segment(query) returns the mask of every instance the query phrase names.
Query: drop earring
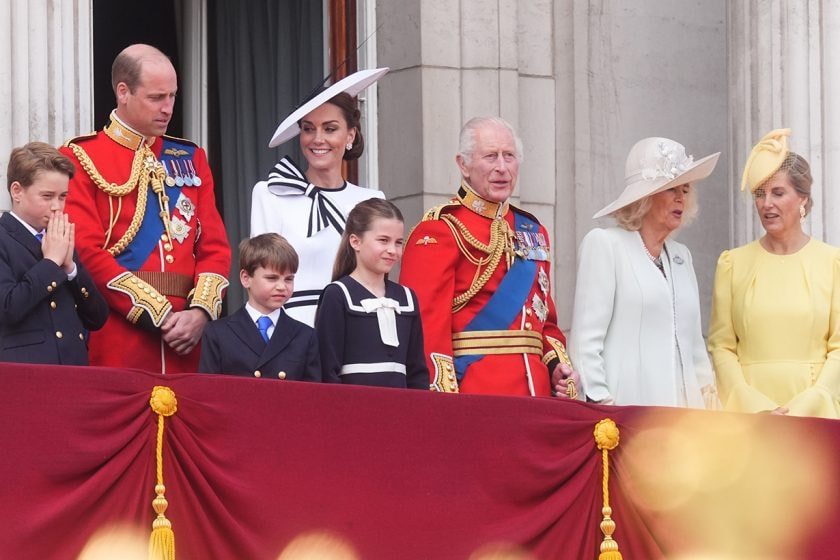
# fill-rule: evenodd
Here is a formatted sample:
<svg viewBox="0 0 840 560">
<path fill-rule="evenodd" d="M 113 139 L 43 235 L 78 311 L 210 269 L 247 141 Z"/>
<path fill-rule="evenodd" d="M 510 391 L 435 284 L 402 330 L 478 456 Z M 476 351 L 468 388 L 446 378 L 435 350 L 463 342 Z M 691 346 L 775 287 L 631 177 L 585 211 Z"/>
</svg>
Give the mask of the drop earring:
<svg viewBox="0 0 840 560">
<path fill-rule="evenodd" d="M 800 206 L 799 210 L 800 218 L 800 222 L 804 224 L 806 216 L 806 209 L 804 204 Z"/>
</svg>

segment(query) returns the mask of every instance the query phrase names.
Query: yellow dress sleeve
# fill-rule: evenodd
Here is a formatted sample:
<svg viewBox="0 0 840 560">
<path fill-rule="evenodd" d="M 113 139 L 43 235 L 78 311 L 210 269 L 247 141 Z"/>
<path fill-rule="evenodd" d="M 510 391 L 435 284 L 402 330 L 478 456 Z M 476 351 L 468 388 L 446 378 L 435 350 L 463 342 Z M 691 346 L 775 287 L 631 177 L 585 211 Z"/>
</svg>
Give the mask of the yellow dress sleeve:
<svg viewBox="0 0 840 560">
<path fill-rule="evenodd" d="M 770 398 L 747 383 L 740 364 L 737 352 L 738 341 L 735 329 L 735 318 L 733 314 L 733 267 L 731 251 L 724 251 L 719 258 L 716 269 L 709 337 L 709 346 L 716 375 L 719 396 L 725 410 L 744 412 L 756 412 L 774 410 L 779 406 Z"/>
<path fill-rule="evenodd" d="M 830 311 L 827 337 L 826 360 L 813 385 L 790 400 L 785 406 L 790 409 L 790 414 L 800 416 L 812 416 L 830 418 L 840 418 L 840 252 L 836 252 L 831 269 L 833 277 L 831 293 L 825 295 L 824 305 L 830 305 Z"/>
</svg>

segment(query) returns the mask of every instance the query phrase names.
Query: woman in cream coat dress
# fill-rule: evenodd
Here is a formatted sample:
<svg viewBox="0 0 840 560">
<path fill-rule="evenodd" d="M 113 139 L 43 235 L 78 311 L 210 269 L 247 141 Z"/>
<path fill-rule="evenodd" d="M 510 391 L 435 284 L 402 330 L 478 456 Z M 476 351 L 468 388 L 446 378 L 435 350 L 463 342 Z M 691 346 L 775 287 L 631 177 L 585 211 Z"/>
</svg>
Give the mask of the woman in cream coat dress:
<svg viewBox="0 0 840 560">
<path fill-rule="evenodd" d="M 618 199 L 597 213 L 594 218 L 612 214 L 619 227 L 593 229 L 584 238 L 580 247 L 573 322 L 570 340 L 570 353 L 589 400 L 606 404 L 630 405 L 710 407 L 716 402 L 713 373 L 702 334 L 698 287 L 690 253 L 686 246 L 670 239 L 670 235 L 696 213 L 694 185 L 713 171 L 720 153 L 711 155 L 696 162 L 686 154 L 682 145 L 670 139 L 653 137 L 639 141 L 631 150 L 627 158 L 624 190 Z"/>
</svg>

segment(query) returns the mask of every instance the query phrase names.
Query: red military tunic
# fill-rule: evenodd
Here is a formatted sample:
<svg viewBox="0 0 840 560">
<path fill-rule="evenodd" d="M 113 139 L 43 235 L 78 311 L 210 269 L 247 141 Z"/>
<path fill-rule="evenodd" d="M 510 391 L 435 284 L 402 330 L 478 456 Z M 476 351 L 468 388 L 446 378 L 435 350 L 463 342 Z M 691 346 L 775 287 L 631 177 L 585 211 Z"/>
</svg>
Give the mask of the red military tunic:
<svg viewBox="0 0 840 560">
<path fill-rule="evenodd" d="M 418 297 L 425 340 L 425 352 L 430 373 L 432 390 L 515 395 L 551 395 L 550 373 L 561 360 L 569 363 L 565 350 L 565 336 L 556 324 L 556 312 L 550 285 L 550 251 L 547 232 L 533 216 L 506 203 L 498 204 L 480 197 L 463 182 L 457 196 L 450 203 L 431 209 L 409 236 L 402 263 L 400 282 L 414 289 Z"/>
<path fill-rule="evenodd" d="M 199 346 L 186 356 L 177 356 L 162 339 L 160 328 L 167 313 L 196 307 L 204 309 L 213 320 L 220 315 L 223 290 L 227 285 L 231 254 L 223 223 L 216 207 L 213 180 L 204 151 L 188 141 L 161 136 L 147 146 L 142 137 L 112 114 L 111 123 L 97 134 L 71 140 L 60 150 L 76 164 L 77 173 L 70 182 L 66 210 L 76 225 L 76 246 L 80 256 L 109 305 L 110 315 L 104 328 L 90 334 L 90 365 L 133 367 L 166 373 L 198 370 Z"/>
</svg>

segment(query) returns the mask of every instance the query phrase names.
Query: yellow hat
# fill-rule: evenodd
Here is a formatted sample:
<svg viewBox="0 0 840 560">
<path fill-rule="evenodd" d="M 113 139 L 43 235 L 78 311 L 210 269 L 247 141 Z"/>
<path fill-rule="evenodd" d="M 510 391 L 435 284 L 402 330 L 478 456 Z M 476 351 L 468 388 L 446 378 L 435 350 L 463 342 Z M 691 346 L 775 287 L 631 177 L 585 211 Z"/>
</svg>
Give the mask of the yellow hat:
<svg viewBox="0 0 840 560">
<path fill-rule="evenodd" d="M 747 185 L 752 193 L 779 169 L 787 156 L 789 152 L 787 138 L 792 132 L 789 128 L 773 130 L 762 138 L 753 148 L 746 162 L 742 178 L 741 191 L 744 191 Z"/>
</svg>

